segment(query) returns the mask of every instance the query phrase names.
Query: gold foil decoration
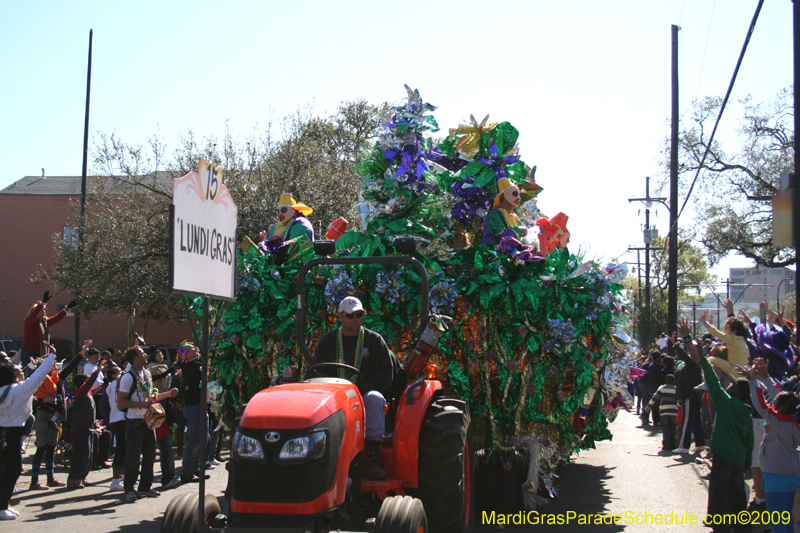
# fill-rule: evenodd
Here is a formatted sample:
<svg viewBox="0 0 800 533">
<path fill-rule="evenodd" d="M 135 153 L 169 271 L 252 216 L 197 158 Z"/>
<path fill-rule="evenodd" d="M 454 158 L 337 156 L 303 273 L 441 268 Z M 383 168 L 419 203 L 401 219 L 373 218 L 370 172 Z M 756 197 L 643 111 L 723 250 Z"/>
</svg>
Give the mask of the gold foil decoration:
<svg viewBox="0 0 800 533">
<path fill-rule="evenodd" d="M 478 143 L 482 136 L 496 127 L 497 123 L 487 124 L 490 115 L 486 115 L 479 124 L 473 115 L 470 115 L 470 124 L 460 124 L 458 128 L 449 130 L 449 137 L 452 138 L 458 136 L 454 146 L 455 151 L 465 159 L 472 159 L 479 151 Z"/>
</svg>

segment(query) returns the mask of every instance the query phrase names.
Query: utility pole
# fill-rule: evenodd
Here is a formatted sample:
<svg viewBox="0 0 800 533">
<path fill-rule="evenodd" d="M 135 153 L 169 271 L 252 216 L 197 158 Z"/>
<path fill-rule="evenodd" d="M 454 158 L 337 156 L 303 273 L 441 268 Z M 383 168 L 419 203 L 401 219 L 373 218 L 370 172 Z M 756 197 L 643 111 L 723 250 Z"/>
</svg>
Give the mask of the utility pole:
<svg viewBox="0 0 800 533">
<path fill-rule="evenodd" d="M 637 271 L 638 287 L 637 285 L 638 291 L 639 301 L 642 302 L 642 286 L 641 265 L 640 250 L 637 249 Z"/>
<path fill-rule="evenodd" d="M 642 299 L 642 265 L 640 256 L 640 252 L 643 248 L 628 247 L 628 251 L 636 251 L 637 253 L 636 271 L 637 275 L 637 288 L 638 298 L 635 303 L 633 314 L 633 319 L 634 337 L 638 339 L 637 320 L 638 311 L 641 309 L 643 300 Z M 631 262 L 628 262 L 628 264 L 635 264 Z"/>
<path fill-rule="evenodd" d="M 668 316 L 667 333 L 675 331 L 677 320 L 677 252 L 678 230 L 678 162 L 679 122 L 679 112 L 678 53 L 678 26 L 672 25 L 671 29 L 672 37 L 672 107 L 671 130 L 670 181 L 670 220 L 669 243 L 668 292 Z"/>
<path fill-rule="evenodd" d="M 636 264 L 638 269 L 638 284 L 638 295 L 641 302 L 649 303 L 649 299 L 643 299 L 642 294 L 642 281 L 641 270 L 642 263 L 639 255 L 641 251 L 646 251 L 649 249 L 646 247 L 633 247 L 629 246 L 628 251 L 637 251 L 637 260 Z M 647 280 L 648 272 L 645 275 L 645 288 L 648 284 L 648 278 Z"/>
<path fill-rule="evenodd" d="M 800 255 L 797 251 L 800 243 L 800 184 L 796 178 L 798 170 L 800 167 L 800 146 L 798 146 L 798 127 L 800 124 L 798 114 L 798 100 L 795 96 L 794 101 L 794 162 L 795 178 L 793 200 L 793 236 L 796 259 L 795 268 L 795 287 L 800 287 Z M 793 3 L 793 70 L 794 87 L 800 87 L 800 8 L 796 0 Z M 800 309 L 800 291 L 796 291 L 796 310 Z"/>
<path fill-rule="evenodd" d="M 91 72 L 92 64 L 92 48 L 93 32 L 90 28 L 89 39 L 87 77 L 85 115 L 81 186 L 79 233 L 78 235 L 79 241 L 79 254 L 83 259 L 83 233 L 87 185 L 87 168 L 88 150 L 90 103 Z M 79 311 L 74 311 L 74 318 L 73 347 L 74 352 L 73 356 L 77 355 L 77 351 L 80 344 L 80 325 L 81 317 Z M 74 296 L 79 297 L 80 293 Z"/>
<path fill-rule="evenodd" d="M 645 297 L 644 302 L 646 302 L 648 311 L 648 318 L 650 317 L 651 307 L 650 309 L 651 297 L 650 270 L 650 244 L 657 236 L 657 232 L 655 228 L 651 228 L 649 222 L 649 215 L 653 202 L 657 202 L 666 206 L 665 202 L 668 198 L 660 197 L 651 197 L 649 193 L 649 186 L 650 176 L 646 177 L 646 196 L 643 198 L 629 198 L 629 202 L 642 202 L 645 206 L 645 226 L 643 232 L 643 240 L 646 246 L 642 249 L 645 251 Z M 635 250 L 639 251 L 643 248 L 635 248 L 629 247 L 629 250 Z"/>
</svg>

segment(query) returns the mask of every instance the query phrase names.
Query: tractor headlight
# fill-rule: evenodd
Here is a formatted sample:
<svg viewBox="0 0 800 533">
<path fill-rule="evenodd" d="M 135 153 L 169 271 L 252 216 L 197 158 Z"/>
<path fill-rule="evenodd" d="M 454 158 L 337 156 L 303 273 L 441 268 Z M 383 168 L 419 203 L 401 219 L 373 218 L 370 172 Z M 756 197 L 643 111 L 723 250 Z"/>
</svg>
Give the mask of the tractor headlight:
<svg viewBox="0 0 800 533">
<path fill-rule="evenodd" d="M 240 432 L 237 432 L 233 449 L 235 453 L 239 458 L 264 460 L 264 455 L 262 445 L 257 439 L 244 435 Z"/>
<path fill-rule="evenodd" d="M 292 439 L 285 442 L 279 454 L 279 459 L 286 460 L 316 459 L 321 456 L 326 452 L 327 440 L 327 431 L 317 431 L 308 435 Z"/>
</svg>

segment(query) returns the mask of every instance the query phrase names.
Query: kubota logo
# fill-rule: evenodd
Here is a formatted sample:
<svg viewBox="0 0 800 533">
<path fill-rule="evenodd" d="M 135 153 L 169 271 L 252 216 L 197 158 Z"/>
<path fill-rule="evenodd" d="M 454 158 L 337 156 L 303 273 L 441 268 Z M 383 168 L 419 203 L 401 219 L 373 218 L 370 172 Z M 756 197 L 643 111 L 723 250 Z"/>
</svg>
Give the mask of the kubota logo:
<svg viewBox="0 0 800 533">
<path fill-rule="evenodd" d="M 265 438 L 267 442 L 272 443 L 278 442 L 280 439 L 280 434 L 277 432 L 272 431 L 267 433 Z"/>
</svg>

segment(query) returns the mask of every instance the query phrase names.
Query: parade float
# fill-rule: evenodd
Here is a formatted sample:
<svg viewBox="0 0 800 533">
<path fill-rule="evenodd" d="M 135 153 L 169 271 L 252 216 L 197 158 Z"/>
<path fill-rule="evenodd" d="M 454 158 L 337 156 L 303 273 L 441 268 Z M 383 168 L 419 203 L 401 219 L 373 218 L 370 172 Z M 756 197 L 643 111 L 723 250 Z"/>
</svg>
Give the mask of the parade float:
<svg viewBox="0 0 800 533">
<path fill-rule="evenodd" d="M 575 453 L 611 436 L 608 419 L 629 401 L 624 385 L 630 340 L 621 329 L 627 321 L 622 280 L 628 272 L 624 265 L 600 264 L 569 253 L 567 217 L 560 213 L 548 218 L 538 211 L 535 198 L 543 189 L 535 183 L 535 170 L 520 159 L 517 130 L 508 122 L 490 123 L 471 118 L 437 143 L 431 135 L 438 130 L 431 105 L 422 100 L 418 92 L 407 87 L 408 96 L 386 121 L 384 132 L 361 165 L 360 218 L 344 233 L 338 225 L 328 234 L 336 238 L 336 256 L 394 255 L 394 239 L 411 236 L 417 243 L 415 256 L 429 272 L 431 312 L 452 317 L 450 328 L 442 333 L 432 355 L 448 393 L 470 404 L 474 442 L 481 461 L 507 471 L 522 471 L 524 503 L 529 508 L 557 494 L 554 487 L 555 467 Z M 304 235 L 285 243 L 264 234 L 243 249 L 239 257 L 236 302 L 227 304 L 222 317 L 224 336 L 211 358 L 215 410 L 222 421 L 235 421 L 250 398 L 290 365 L 302 371 L 310 364 L 300 354 L 294 321 L 297 304 L 296 273 L 315 253 Z M 420 279 L 412 268 L 360 265 L 354 267 L 318 266 L 305 277 L 310 314 L 304 340 L 311 348 L 337 324 L 337 304 L 347 296 L 358 296 L 367 309 L 364 326 L 381 334 L 402 361 L 416 344 Z M 506 190 L 518 190 L 522 205 L 505 215 L 505 230 L 493 235 L 487 223 Z"/>
</svg>

